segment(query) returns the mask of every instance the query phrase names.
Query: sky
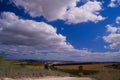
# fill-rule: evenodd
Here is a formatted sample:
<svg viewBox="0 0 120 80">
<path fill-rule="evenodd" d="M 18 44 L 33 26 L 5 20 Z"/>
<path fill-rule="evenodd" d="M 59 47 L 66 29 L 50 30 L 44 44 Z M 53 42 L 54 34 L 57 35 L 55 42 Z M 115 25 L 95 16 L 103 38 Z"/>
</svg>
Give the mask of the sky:
<svg viewBox="0 0 120 80">
<path fill-rule="evenodd" d="M 116 62 L 120 62 L 120 0 L 0 0 L 0 54 L 4 55 L 5 58 L 10 59 L 22 59 L 43 60 L 52 60 L 69 61 L 90 62 L 104 62 L 108 61 Z"/>
</svg>

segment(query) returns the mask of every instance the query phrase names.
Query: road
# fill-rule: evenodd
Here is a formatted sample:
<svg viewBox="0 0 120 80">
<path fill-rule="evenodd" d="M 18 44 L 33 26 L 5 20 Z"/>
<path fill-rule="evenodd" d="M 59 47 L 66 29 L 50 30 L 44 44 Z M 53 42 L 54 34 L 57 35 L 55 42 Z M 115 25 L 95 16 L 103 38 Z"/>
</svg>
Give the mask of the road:
<svg viewBox="0 0 120 80">
<path fill-rule="evenodd" d="M 56 78 L 42 78 L 37 80 L 96 80 L 91 78 L 86 77 L 82 77 L 78 78 L 79 77 L 60 77 Z"/>
<path fill-rule="evenodd" d="M 1 80 L 96 80 L 88 77 L 46 77 L 44 78 L 36 78 L 32 79 L 34 78 L 30 78 L 18 79 L 14 79 L 8 78 L 0 79 Z"/>
</svg>

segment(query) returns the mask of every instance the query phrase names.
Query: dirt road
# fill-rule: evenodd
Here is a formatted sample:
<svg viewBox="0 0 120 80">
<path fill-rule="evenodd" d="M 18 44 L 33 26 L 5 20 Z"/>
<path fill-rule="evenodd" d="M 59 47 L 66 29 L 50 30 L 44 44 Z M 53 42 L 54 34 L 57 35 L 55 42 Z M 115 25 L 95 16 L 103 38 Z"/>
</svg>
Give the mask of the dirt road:
<svg viewBox="0 0 120 80">
<path fill-rule="evenodd" d="M 40 80 L 94 80 L 92 78 L 84 77 L 79 78 L 75 77 L 59 77 L 57 78 L 47 78 L 37 79 Z"/>
<path fill-rule="evenodd" d="M 14 79 L 8 78 L 0 79 L 1 80 L 96 80 L 88 77 L 79 77 L 81 78 L 77 77 L 46 77 L 44 78 L 30 78 L 18 79 Z"/>
</svg>

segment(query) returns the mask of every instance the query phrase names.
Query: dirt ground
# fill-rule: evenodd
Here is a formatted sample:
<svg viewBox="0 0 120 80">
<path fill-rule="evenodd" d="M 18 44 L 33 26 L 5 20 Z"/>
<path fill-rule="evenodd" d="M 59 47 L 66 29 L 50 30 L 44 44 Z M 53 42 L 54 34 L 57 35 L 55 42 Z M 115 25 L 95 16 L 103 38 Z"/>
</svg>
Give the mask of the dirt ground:
<svg viewBox="0 0 120 80">
<path fill-rule="evenodd" d="M 44 78 L 31 78 L 33 79 L 29 78 L 19 79 L 14 79 L 8 78 L 0 79 L 1 80 L 96 80 L 88 77 L 79 77 L 81 78 L 77 77 L 46 77 Z"/>
</svg>

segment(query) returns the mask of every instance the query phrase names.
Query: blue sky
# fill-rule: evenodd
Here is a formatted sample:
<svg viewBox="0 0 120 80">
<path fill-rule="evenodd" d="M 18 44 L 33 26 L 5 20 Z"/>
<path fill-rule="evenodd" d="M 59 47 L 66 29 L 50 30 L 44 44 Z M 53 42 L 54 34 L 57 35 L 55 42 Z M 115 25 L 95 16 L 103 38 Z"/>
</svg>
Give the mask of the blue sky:
<svg viewBox="0 0 120 80">
<path fill-rule="evenodd" d="M 115 61 L 119 62 L 120 60 L 120 0 L 86 0 L 62 0 L 64 1 L 58 0 L 34 0 L 36 1 L 30 0 L 0 0 L 0 51 L 6 58 L 15 59 L 27 59 L 48 60 L 56 60 L 77 61 Z"/>
</svg>

